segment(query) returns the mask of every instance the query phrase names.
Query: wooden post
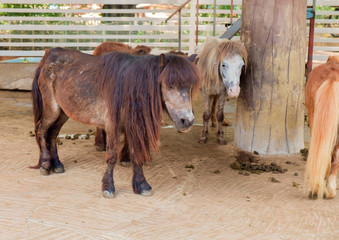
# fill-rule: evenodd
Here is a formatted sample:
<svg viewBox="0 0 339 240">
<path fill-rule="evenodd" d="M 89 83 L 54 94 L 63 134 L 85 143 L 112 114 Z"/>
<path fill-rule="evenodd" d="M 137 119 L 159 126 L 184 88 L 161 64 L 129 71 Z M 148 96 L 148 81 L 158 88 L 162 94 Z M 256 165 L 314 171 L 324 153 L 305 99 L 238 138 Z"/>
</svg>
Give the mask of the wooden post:
<svg viewBox="0 0 339 240">
<path fill-rule="evenodd" d="M 241 38 L 249 53 L 249 62 L 246 72 L 241 79 L 241 91 L 237 103 L 237 111 L 235 133 L 235 145 L 239 148 L 246 151 L 256 151 L 262 154 L 286 154 L 299 152 L 304 146 L 304 108 L 303 104 L 304 98 L 304 85 L 306 42 L 306 0 L 256 0 L 242 0 L 242 9 Z"/>
</svg>

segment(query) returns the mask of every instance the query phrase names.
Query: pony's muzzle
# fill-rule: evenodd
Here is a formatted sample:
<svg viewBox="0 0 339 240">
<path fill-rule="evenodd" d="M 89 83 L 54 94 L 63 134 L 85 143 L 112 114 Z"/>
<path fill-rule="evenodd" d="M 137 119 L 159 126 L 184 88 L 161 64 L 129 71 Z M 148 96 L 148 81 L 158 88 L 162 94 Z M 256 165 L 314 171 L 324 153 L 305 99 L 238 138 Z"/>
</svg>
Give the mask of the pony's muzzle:
<svg viewBox="0 0 339 240">
<path fill-rule="evenodd" d="M 240 88 L 231 88 L 227 90 L 228 99 L 229 98 L 236 98 L 238 97 L 240 92 Z"/>
<path fill-rule="evenodd" d="M 185 118 L 181 118 L 179 122 L 180 124 L 179 128 L 178 129 L 179 132 L 188 132 L 193 125 L 194 121 L 194 118 L 190 120 L 191 119 Z"/>
</svg>

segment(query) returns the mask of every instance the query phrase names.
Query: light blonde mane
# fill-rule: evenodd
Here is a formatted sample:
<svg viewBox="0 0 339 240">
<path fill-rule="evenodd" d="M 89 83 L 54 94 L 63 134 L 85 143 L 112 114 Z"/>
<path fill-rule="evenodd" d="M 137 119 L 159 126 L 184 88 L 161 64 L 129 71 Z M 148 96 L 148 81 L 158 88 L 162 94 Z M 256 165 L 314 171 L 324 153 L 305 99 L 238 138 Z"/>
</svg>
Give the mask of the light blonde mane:
<svg viewBox="0 0 339 240">
<path fill-rule="evenodd" d="M 203 89 L 207 90 L 207 92 L 210 92 L 210 89 L 213 88 L 219 89 L 219 86 L 222 81 L 220 77 L 219 70 L 219 66 L 222 60 L 226 57 L 231 57 L 237 54 L 243 58 L 246 68 L 247 64 L 248 53 L 244 45 L 241 41 L 230 40 L 226 39 L 219 39 L 212 37 L 208 37 L 203 45 L 199 46 L 196 52 L 199 58 L 198 64 L 202 79 L 201 85 Z"/>
</svg>

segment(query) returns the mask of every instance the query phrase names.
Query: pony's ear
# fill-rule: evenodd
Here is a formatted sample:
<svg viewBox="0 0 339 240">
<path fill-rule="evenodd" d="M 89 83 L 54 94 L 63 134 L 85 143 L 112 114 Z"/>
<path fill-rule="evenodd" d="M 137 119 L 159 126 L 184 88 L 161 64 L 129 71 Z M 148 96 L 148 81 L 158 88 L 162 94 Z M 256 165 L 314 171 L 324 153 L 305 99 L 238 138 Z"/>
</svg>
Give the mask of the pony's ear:
<svg viewBox="0 0 339 240">
<path fill-rule="evenodd" d="M 166 66 L 167 62 L 166 56 L 163 54 L 161 54 L 160 57 L 160 69 L 162 69 Z"/>
<path fill-rule="evenodd" d="M 193 63 L 197 63 L 195 62 L 197 55 L 198 54 L 192 54 L 192 55 L 187 58 Z"/>
</svg>

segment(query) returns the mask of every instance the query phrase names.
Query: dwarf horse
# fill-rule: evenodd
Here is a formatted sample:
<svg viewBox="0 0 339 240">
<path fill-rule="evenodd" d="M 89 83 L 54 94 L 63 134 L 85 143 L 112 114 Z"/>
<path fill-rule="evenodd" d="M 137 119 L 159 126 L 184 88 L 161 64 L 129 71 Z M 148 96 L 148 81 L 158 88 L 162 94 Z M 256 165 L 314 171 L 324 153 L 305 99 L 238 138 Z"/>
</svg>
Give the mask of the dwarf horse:
<svg viewBox="0 0 339 240">
<path fill-rule="evenodd" d="M 339 57 L 328 57 L 328 62 L 317 67 L 309 74 L 305 89 L 305 104 L 308 110 L 308 118 L 311 135 L 305 174 L 305 183 L 307 181 L 309 197 L 312 198 L 322 197 L 329 198 L 334 198 L 336 194 L 336 181 L 339 164 L 339 140 L 338 136 L 339 130 L 338 126 L 339 124 Z"/>
<path fill-rule="evenodd" d="M 105 54 L 109 52 L 116 51 L 127 53 L 133 55 L 145 55 L 150 53 L 151 52 L 151 48 L 147 46 L 141 45 L 139 45 L 134 48 L 126 44 L 118 42 L 114 42 L 108 41 L 110 42 L 104 42 L 95 48 L 93 55 L 101 55 Z M 95 142 L 95 146 L 97 151 L 105 151 L 106 147 L 106 133 L 104 129 L 98 128 L 96 129 Z"/>
<path fill-rule="evenodd" d="M 151 48 L 147 46 L 141 45 L 139 45 L 134 48 L 126 44 L 118 42 L 104 42 L 95 48 L 93 55 L 102 55 L 108 52 L 115 51 L 123 52 L 128 53 L 132 55 L 145 55 L 150 53 L 151 52 Z"/>
<path fill-rule="evenodd" d="M 215 115 L 216 103 L 217 105 L 217 111 L 216 118 L 218 122 L 217 140 L 219 144 L 226 144 L 224 137 L 224 133 L 222 128 L 224 117 L 223 111 L 226 98 L 237 98 L 240 91 L 240 77 L 243 66 L 246 66 L 247 62 L 247 52 L 244 44 L 239 41 L 235 41 L 226 39 L 211 38 L 207 39 L 203 45 L 198 47 L 197 52 L 199 60 L 198 65 L 201 75 L 202 81 L 201 85 L 204 102 L 203 127 L 199 142 L 202 143 L 206 143 L 208 135 L 208 123 L 210 118 L 212 118 L 212 126 L 214 126 L 213 119 L 215 119 Z"/>
<path fill-rule="evenodd" d="M 151 160 L 150 149 L 157 150 L 159 143 L 160 124 L 162 117 L 162 105 L 167 110 L 177 129 L 181 132 L 187 132 L 193 124 L 194 118 L 192 111 L 192 96 L 197 90 L 199 83 L 199 74 L 195 65 L 188 59 L 173 55 L 159 55 L 132 56 L 124 53 L 114 52 L 99 56 L 88 55 L 78 51 L 56 48 L 46 51 L 36 71 L 32 87 L 33 107 L 36 138 L 40 151 L 39 164 L 35 167 L 40 169 L 41 174 L 48 175 L 52 169 L 56 173 L 64 173 L 64 167 L 59 159 L 57 151 L 57 136 L 61 128 L 69 117 L 80 122 L 102 128 L 107 132 L 107 146 L 105 158 L 107 163 L 107 169 L 102 180 L 102 189 L 104 197 L 113 198 L 115 190 L 113 178 L 113 169 L 119 157 L 126 161 L 131 161 L 133 166 L 133 192 L 143 195 L 151 195 L 151 187 L 147 182 L 144 176 L 142 167 L 144 163 Z M 119 141 L 122 128 L 124 133 L 124 145 L 119 156 Z"/>
</svg>

